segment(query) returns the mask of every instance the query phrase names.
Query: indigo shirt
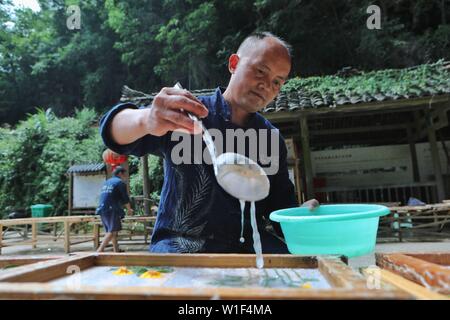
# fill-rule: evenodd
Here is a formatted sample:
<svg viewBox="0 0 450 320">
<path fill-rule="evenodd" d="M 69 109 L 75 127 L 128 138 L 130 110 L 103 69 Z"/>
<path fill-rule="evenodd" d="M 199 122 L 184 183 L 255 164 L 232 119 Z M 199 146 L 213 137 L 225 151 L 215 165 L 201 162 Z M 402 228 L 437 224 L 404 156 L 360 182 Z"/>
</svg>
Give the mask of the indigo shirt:
<svg viewBox="0 0 450 320">
<path fill-rule="evenodd" d="M 120 145 L 114 142 L 110 135 L 109 125 L 116 114 L 127 108 L 139 109 L 135 104 L 124 103 L 115 106 L 103 116 L 100 122 L 100 133 L 106 146 L 119 154 L 142 156 L 149 153 L 164 157 L 164 179 L 156 221 L 151 240 L 150 251 L 162 253 L 254 253 L 250 215 L 250 203 L 246 202 L 244 232 L 245 243 L 240 243 L 241 223 L 240 201 L 228 194 L 217 182 L 212 164 L 175 164 L 170 153 L 178 141 L 172 141 L 170 132 L 160 137 L 147 135 L 127 145 Z M 266 119 L 258 113 L 251 114 L 245 127 L 239 127 L 231 122 L 231 109 L 223 97 L 221 88 L 217 88 L 214 95 L 198 97 L 209 110 L 208 116 L 202 120 L 204 126 L 208 129 L 214 128 L 219 130 L 225 135 L 225 129 L 256 129 L 265 129 L 274 132 L 279 140 L 279 150 L 277 150 L 278 170 L 276 174 L 268 175 L 270 183 L 270 193 L 265 199 L 256 202 L 256 217 L 262 245 L 263 253 L 288 253 L 286 245 L 266 229 L 271 211 L 298 206 L 293 184 L 289 178 L 286 158 L 288 154 L 284 140 L 274 126 Z M 281 230 L 278 223 L 273 222 L 274 229 L 281 235 Z"/>
<path fill-rule="evenodd" d="M 130 202 L 125 184 L 118 176 L 114 176 L 109 179 L 105 181 L 102 187 L 99 201 L 99 205 L 96 211 L 97 214 L 102 215 L 110 215 L 115 214 L 120 216 L 124 216 L 123 205 L 124 205 Z"/>
</svg>

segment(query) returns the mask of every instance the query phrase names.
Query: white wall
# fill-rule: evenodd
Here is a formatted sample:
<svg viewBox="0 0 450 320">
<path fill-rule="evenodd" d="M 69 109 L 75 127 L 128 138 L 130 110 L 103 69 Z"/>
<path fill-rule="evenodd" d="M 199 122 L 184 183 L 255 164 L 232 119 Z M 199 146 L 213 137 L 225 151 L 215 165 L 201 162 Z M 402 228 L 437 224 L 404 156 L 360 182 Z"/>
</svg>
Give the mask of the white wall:
<svg viewBox="0 0 450 320">
<path fill-rule="evenodd" d="M 314 177 L 326 177 L 326 186 L 333 187 L 353 187 L 408 184 L 413 182 L 413 176 L 412 163 L 409 145 L 402 145 L 367 147 L 333 150 L 315 151 L 311 153 L 312 159 L 313 171 Z M 433 181 L 433 168 L 428 143 L 416 144 L 419 171 L 421 182 Z M 447 173 L 447 163 L 443 149 L 439 143 L 442 170 L 443 174 Z M 450 151 L 450 142 L 446 143 Z"/>
</svg>

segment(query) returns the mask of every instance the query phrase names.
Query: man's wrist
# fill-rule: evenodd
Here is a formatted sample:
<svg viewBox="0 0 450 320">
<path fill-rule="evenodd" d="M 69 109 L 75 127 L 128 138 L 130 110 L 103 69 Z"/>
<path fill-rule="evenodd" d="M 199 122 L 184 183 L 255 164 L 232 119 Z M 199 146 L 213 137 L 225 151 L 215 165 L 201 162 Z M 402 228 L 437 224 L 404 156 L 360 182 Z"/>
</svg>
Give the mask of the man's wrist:
<svg viewBox="0 0 450 320">
<path fill-rule="evenodd" d="M 150 134 L 148 127 L 148 123 L 150 116 L 150 108 L 143 108 L 145 109 L 136 110 L 139 112 L 137 116 L 137 126 L 140 134 L 143 136 Z"/>
</svg>

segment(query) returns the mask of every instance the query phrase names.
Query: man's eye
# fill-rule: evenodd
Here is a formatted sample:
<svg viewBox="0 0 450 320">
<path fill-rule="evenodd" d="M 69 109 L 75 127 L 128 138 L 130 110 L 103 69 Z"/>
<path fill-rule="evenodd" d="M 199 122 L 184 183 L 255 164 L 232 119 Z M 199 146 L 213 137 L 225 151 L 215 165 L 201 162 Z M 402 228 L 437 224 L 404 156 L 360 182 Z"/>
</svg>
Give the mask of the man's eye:
<svg viewBox="0 0 450 320">
<path fill-rule="evenodd" d="M 264 71 L 260 69 L 257 69 L 257 75 L 260 76 L 264 75 Z"/>
</svg>

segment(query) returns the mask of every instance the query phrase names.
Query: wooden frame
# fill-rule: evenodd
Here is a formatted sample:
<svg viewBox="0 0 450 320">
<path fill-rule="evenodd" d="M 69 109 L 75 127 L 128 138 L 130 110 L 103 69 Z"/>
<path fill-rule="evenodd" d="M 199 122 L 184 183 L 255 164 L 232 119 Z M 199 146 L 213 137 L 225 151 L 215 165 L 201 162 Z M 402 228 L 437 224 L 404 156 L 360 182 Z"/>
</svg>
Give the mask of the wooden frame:
<svg viewBox="0 0 450 320">
<path fill-rule="evenodd" d="M 440 252 L 436 253 L 400 253 L 390 254 L 376 253 L 376 261 L 377 265 L 384 269 L 386 269 L 404 278 L 414 282 L 432 291 L 446 295 L 450 295 L 450 252 Z"/>
<path fill-rule="evenodd" d="M 207 288 L 135 287 L 102 287 L 81 285 L 77 288 L 64 287 L 52 285 L 45 282 L 65 276 L 69 267 L 77 266 L 81 270 L 94 266 L 154 266 L 228 268 L 234 268 L 255 267 L 255 255 L 250 254 L 108 254 L 97 254 L 79 255 L 55 261 L 42 262 L 34 265 L 26 270 L 21 269 L 0 277 L 0 298 L 15 299 L 209 299 L 213 298 L 218 299 L 409 299 L 413 296 L 393 287 L 373 290 L 368 289 L 366 280 L 363 276 L 346 265 L 341 258 L 333 256 L 313 257 L 290 255 L 264 255 L 265 268 L 318 268 L 333 289 L 314 289 L 288 288 L 284 289 L 264 288 L 233 288 L 229 287 Z"/>
<path fill-rule="evenodd" d="M 12 266 L 17 266 L 17 267 L 31 264 L 39 262 L 51 260 L 58 259 L 62 258 L 62 256 L 8 256 L 4 257 L 0 257 L 0 271 L 2 271 L 1 269 Z"/>
</svg>

